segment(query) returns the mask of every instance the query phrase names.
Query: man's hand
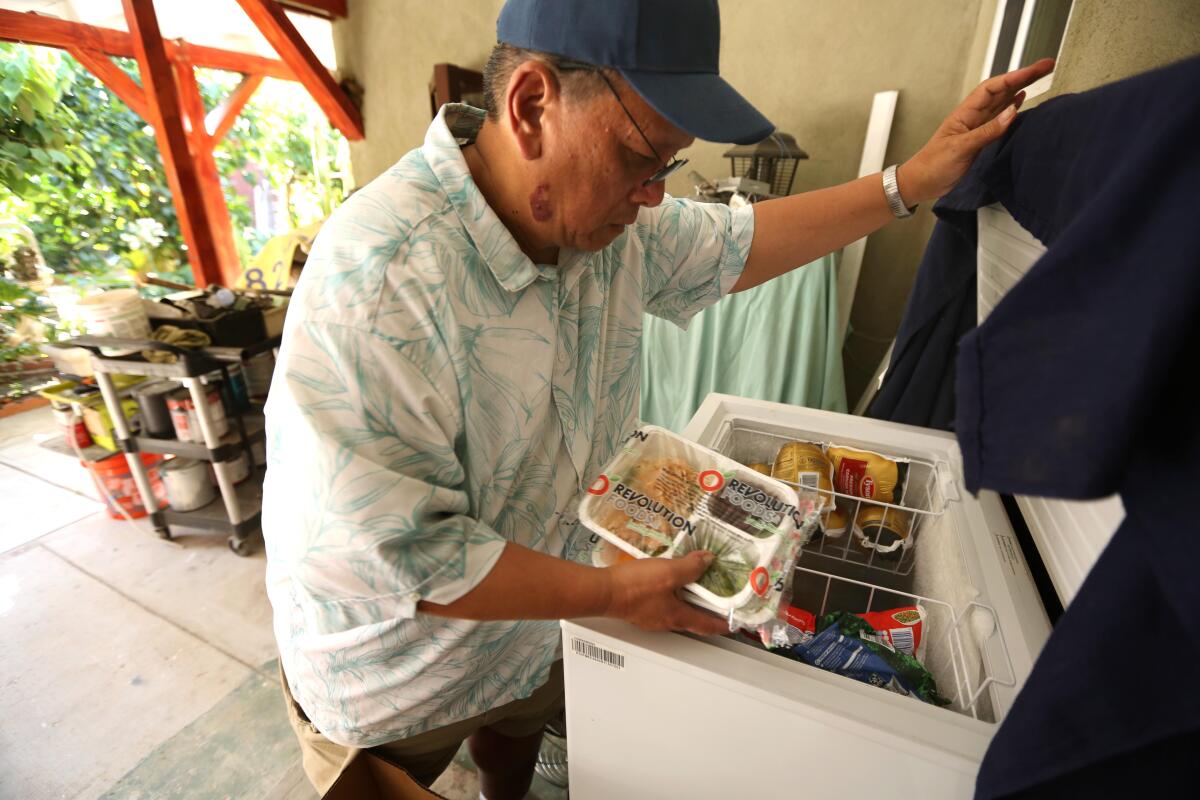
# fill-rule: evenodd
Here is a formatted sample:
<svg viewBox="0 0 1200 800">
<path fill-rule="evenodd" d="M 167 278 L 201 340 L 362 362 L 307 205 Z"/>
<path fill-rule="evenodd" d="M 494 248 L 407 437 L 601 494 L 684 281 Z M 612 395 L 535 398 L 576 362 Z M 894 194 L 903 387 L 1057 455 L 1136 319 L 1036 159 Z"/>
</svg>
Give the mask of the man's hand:
<svg viewBox="0 0 1200 800">
<path fill-rule="evenodd" d="M 713 557 L 711 553 L 695 551 L 680 559 L 647 558 L 607 568 L 611 582 L 611 594 L 605 616 L 620 618 L 646 630 L 656 631 L 671 630 L 686 631 L 701 635 L 717 635 L 729 632 L 728 622 L 681 600 L 677 593 L 680 588 L 699 579 L 711 563 Z"/>
<path fill-rule="evenodd" d="M 1054 68 L 1054 59 L 1045 58 L 1032 65 L 984 81 L 955 109 L 944 120 L 924 147 L 898 169 L 897 178 L 901 195 L 906 204 L 913 205 L 940 197 L 950 191 L 961 179 L 983 147 L 1000 137 L 1011 124 L 1025 96 L 1024 88 L 1049 73 Z"/>
</svg>

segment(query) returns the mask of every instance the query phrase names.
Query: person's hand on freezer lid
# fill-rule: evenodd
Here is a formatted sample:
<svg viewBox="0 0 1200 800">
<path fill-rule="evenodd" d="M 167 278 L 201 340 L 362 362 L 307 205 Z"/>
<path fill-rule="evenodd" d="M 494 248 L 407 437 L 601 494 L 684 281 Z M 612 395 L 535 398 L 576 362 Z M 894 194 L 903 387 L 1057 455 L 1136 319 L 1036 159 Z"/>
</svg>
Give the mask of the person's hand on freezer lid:
<svg viewBox="0 0 1200 800">
<path fill-rule="evenodd" d="M 1025 97 L 1024 89 L 1049 73 L 1055 65 L 1048 57 L 1026 67 L 985 80 L 943 120 L 927 143 L 905 163 L 840 185 L 758 203 L 754 208 L 754 241 L 744 270 L 731 291 L 736 292 L 751 288 L 841 248 L 881 228 L 894 219 L 911 216 L 917 205 L 936 199 L 949 191 L 964 175 L 980 151 L 1007 131 Z"/>
<path fill-rule="evenodd" d="M 1054 59 L 1044 58 L 1029 66 L 985 80 L 956 108 L 944 119 L 928 142 L 911 158 L 899 167 L 897 176 L 903 198 L 913 204 L 937 198 L 949 192 L 963 177 L 979 152 L 988 144 L 1000 137 L 1011 124 L 1025 98 L 1024 88 L 1048 74 L 1054 67 Z"/>
</svg>

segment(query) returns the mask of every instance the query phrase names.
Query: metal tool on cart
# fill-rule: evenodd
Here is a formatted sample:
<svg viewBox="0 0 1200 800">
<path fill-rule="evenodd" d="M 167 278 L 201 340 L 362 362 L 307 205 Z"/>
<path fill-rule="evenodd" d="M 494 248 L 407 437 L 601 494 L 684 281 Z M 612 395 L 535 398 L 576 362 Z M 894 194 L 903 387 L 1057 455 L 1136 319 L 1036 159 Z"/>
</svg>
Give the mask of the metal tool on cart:
<svg viewBox="0 0 1200 800">
<path fill-rule="evenodd" d="M 228 546 L 239 556 L 249 555 L 248 537 L 259 528 L 261 515 L 261 492 L 239 491 L 235 485 L 232 464 L 244 451 L 253 476 L 263 466 L 255 463 L 250 444 L 264 436 L 261 416 L 257 416 L 249 432 L 243 414 L 234 414 L 229 432 L 221 436 L 207 402 L 207 390 L 201 378 L 217 371 L 221 372 L 220 390 L 224 404 L 231 407 L 228 366 L 279 346 L 279 336 L 243 348 L 216 347 L 190 350 L 151 340 L 93 336 L 82 336 L 61 344 L 82 347 L 91 353 L 95 377 L 112 420 L 114 432 L 142 498 L 153 498 L 149 477 L 137 453 L 142 452 L 173 454 L 212 462 L 225 514 L 213 514 L 208 508 L 184 512 L 165 507 L 149 514 L 157 534 L 166 539 L 172 538 L 171 523 L 229 533 Z M 124 413 L 111 374 L 139 375 L 179 381 L 190 393 L 203 444 L 134 435 Z M 142 356 L 144 349 L 169 352 L 176 356 L 174 363 L 151 362 Z M 126 355 L 110 355 L 114 352 L 126 351 Z"/>
</svg>

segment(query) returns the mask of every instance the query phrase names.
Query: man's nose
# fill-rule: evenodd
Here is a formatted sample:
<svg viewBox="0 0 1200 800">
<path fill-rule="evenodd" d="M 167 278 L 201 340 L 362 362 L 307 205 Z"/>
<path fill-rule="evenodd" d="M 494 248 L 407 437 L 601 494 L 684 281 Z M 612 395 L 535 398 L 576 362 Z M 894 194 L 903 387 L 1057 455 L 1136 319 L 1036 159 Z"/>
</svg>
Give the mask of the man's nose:
<svg viewBox="0 0 1200 800">
<path fill-rule="evenodd" d="M 665 192 L 665 179 L 648 185 L 641 184 L 639 183 L 629 196 L 630 202 L 636 205 L 648 207 L 652 208 L 657 206 L 662 202 Z"/>
</svg>

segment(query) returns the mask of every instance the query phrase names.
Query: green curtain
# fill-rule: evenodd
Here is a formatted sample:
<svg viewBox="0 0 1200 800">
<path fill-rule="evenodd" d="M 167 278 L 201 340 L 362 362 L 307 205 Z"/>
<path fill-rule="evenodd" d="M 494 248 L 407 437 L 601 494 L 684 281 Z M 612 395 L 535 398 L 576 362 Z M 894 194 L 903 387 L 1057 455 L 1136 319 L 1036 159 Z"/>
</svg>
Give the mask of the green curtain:
<svg viewBox="0 0 1200 800">
<path fill-rule="evenodd" d="M 749 291 L 733 294 L 695 316 L 686 332 L 659 318 L 646 315 L 642 348 L 641 419 L 679 433 L 708 394 L 716 392 L 843 412 L 847 409 L 837 317 L 836 259 L 832 254 Z"/>
</svg>

